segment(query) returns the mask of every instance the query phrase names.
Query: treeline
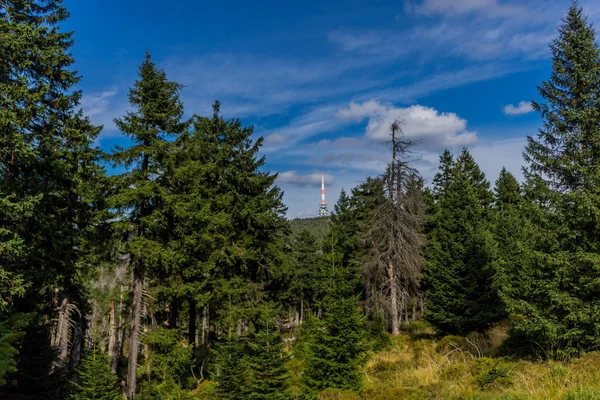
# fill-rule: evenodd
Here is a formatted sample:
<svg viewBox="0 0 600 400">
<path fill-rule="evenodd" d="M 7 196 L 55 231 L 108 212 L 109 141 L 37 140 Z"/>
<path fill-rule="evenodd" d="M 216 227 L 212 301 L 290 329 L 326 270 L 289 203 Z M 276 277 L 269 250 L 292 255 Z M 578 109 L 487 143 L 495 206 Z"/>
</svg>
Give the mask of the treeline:
<svg viewBox="0 0 600 400">
<path fill-rule="evenodd" d="M 506 351 L 527 357 L 571 357 L 600 345 L 599 297 L 600 145 L 600 53 L 593 30 L 577 3 L 573 3 L 552 46 L 552 76 L 539 87 L 543 102 L 532 103 L 545 121 L 537 137 L 530 137 L 526 149 L 523 185 L 504 169 L 492 187 L 467 149 L 455 155 L 446 150 L 430 188 L 409 161 L 412 144 L 404 139 L 401 120 L 390 125 L 390 163 L 385 171 L 340 196 L 322 239 L 305 228 L 291 235 L 275 174 L 266 172 L 259 152 L 263 141 L 239 121 L 221 118 L 219 102 L 214 102 L 213 115 L 185 117 L 179 84 L 171 81 L 147 53 L 129 93 L 130 111 L 114 121 L 132 145 L 105 153 L 93 145 L 102 127 L 94 127 L 79 108 L 81 93 L 74 89 L 80 77 L 72 70 L 72 34 L 62 32 L 57 25 L 69 16 L 59 0 L 0 1 L 0 242 L 0 395 L 7 398 L 48 399 L 189 398 L 254 399 L 316 398 L 325 388 L 360 389 L 360 367 L 370 351 L 382 348 L 406 325 L 424 318 L 441 334 L 481 333 L 502 320 L 511 322 Z M 106 174 L 107 165 L 120 173 Z"/>
</svg>

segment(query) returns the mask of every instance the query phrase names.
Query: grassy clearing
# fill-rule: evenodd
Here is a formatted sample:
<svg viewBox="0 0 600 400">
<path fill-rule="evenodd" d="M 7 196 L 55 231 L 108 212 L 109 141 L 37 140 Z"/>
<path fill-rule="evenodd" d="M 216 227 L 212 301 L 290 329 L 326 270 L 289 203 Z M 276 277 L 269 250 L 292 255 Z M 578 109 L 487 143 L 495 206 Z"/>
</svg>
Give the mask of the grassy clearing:
<svg viewBox="0 0 600 400">
<path fill-rule="evenodd" d="M 435 340 L 429 329 L 422 324 L 417 324 L 398 337 L 392 337 L 390 347 L 371 355 L 363 368 L 364 384 L 359 394 L 336 390 L 328 390 L 320 394 L 319 400 L 393 400 L 397 399 L 420 400 L 450 400 L 457 399 L 480 400 L 600 400 L 600 352 L 592 352 L 570 362 L 517 360 L 496 356 L 497 350 L 506 336 L 504 328 L 497 328 L 484 335 L 471 335 L 467 337 L 450 336 Z M 300 378 L 302 363 L 293 359 L 290 364 L 292 392 L 300 395 Z M 205 381 L 196 394 L 201 399 L 210 398 L 215 383 Z"/>
<path fill-rule="evenodd" d="M 505 328 L 496 328 L 487 335 L 471 335 L 467 337 L 449 336 L 437 341 L 425 330 L 407 333 L 393 338 L 391 346 L 387 349 L 372 355 L 364 368 L 364 387 L 359 394 L 330 391 L 321 394 L 321 399 L 356 400 L 426 399 L 529 400 L 547 400 L 551 399 L 570 400 L 600 400 L 600 352 L 589 353 L 577 360 L 563 363 L 554 361 L 536 362 L 517 360 L 494 356 L 505 335 Z"/>
</svg>

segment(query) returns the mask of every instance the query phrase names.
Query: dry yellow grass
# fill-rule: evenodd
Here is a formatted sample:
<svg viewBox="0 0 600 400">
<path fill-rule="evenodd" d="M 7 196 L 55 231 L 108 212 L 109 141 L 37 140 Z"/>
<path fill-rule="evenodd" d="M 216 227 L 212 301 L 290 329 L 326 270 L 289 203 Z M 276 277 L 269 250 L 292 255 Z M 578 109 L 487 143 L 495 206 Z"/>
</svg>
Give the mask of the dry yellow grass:
<svg viewBox="0 0 600 400">
<path fill-rule="evenodd" d="M 577 360 L 566 363 L 552 361 L 536 362 L 490 357 L 505 338 L 506 329 L 496 328 L 486 336 L 474 335 L 465 338 L 457 337 L 448 337 L 438 341 L 412 335 L 404 335 L 393 338 L 390 348 L 371 356 L 364 368 L 364 387 L 359 394 L 330 391 L 322 395 L 321 399 L 353 400 L 358 399 L 373 400 L 416 399 L 545 400 L 600 400 L 600 353 L 590 353 Z"/>
<path fill-rule="evenodd" d="M 447 337 L 440 340 L 432 340 L 427 330 L 391 338 L 391 345 L 386 349 L 371 355 L 363 368 L 364 385 L 359 394 L 336 390 L 327 390 L 319 395 L 320 400 L 496 400 L 600 400 L 600 352 L 589 353 L 578 359 L 565 363 L 553 361 L 539 362 L 493 358 L 494 352 L 506 337 L 506 328 L 499 327 L 491 331 L 484 337 L 480 335 L 471 335 L 467 337 Z M 213 398 L 214 383 L 205 381 L 195 394 L 202 399 Z M 297 378 L 301 365 L 294 364 L 291 373 Z M 293 387 L 300 384 L 298 379 L 293 379 Z"/>
</svg>

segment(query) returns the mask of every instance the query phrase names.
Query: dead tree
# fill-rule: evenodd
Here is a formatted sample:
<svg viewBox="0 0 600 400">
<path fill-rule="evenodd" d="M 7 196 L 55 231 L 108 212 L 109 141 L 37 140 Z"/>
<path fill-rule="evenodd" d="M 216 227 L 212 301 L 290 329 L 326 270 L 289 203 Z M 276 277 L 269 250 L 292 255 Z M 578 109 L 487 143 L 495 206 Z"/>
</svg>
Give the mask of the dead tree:
<svg viewBox="0 0 600 400">
<path fill-rule="evenodd" d="M 384 309 L 393 335 L 399 334 L 401 322 L 417 300 L 419 295 L 419 278 L 422 260 L 421 251 L 424 240 L 422 230 L 424 204 L 422 194 L 422 181 L 417 170 L 409 165 L 408 152 L 413 143 L 404 139 L 401 121 L 395 121 L 390 128 L 392 156 L 385 173 L 380 179 L 384 189 L 385 201 L 374 211 L 363 239 L 369 251 L 362 270 L 365 285 L 370 292 L 368 298 L 371 303 L 367 307 L 372 310 Z"/>
</svg>

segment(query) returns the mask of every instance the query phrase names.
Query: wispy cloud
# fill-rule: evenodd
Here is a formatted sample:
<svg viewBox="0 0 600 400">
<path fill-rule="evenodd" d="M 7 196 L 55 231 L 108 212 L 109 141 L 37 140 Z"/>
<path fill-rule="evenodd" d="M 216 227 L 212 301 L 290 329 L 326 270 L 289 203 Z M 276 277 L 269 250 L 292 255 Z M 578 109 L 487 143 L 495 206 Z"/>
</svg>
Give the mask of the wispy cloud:
<svg viewBox="0 0 600 400">
<path fill-rule="evenodd" d="M 128 106 L 126 98 L 124 98 L 124 94 L 113 87 L 99 92 L 93 92 L 88 94 L 84 93 L 81 100 L 80 105 L 84 112 L 90 119 L 93 124 L 98 125 L 102 125 L 103 129 L 99 139 L 109 137 L 113 137 L 121 135 L 118 131 L 114 123 L 114 118 L 122 117 L 125 113 Z"/>
<path fill-rule="evenodd" d="M 511 104 L 504 106 L 503 111 L 505 115 L 514 116 L 516 116 L 530 113 L 534 111 L 534 110 L 530 102 L 526 101 L 520 101 L 517 106 L 515 106 Z"/>
<path fill-rule="evenodd" d="M 405 10 L 410 13 L 414 13 L 426 15 L 435 15 L 458 16 L 479 12 L 485 13 L 486 15 L 494 17 L 501 17 L 518 15 L 526 9 L 516 4 L 501 3 L 497 0 L 423 0 L 422 2 L 408 1 L 405 4 Z"/>
</svg>

